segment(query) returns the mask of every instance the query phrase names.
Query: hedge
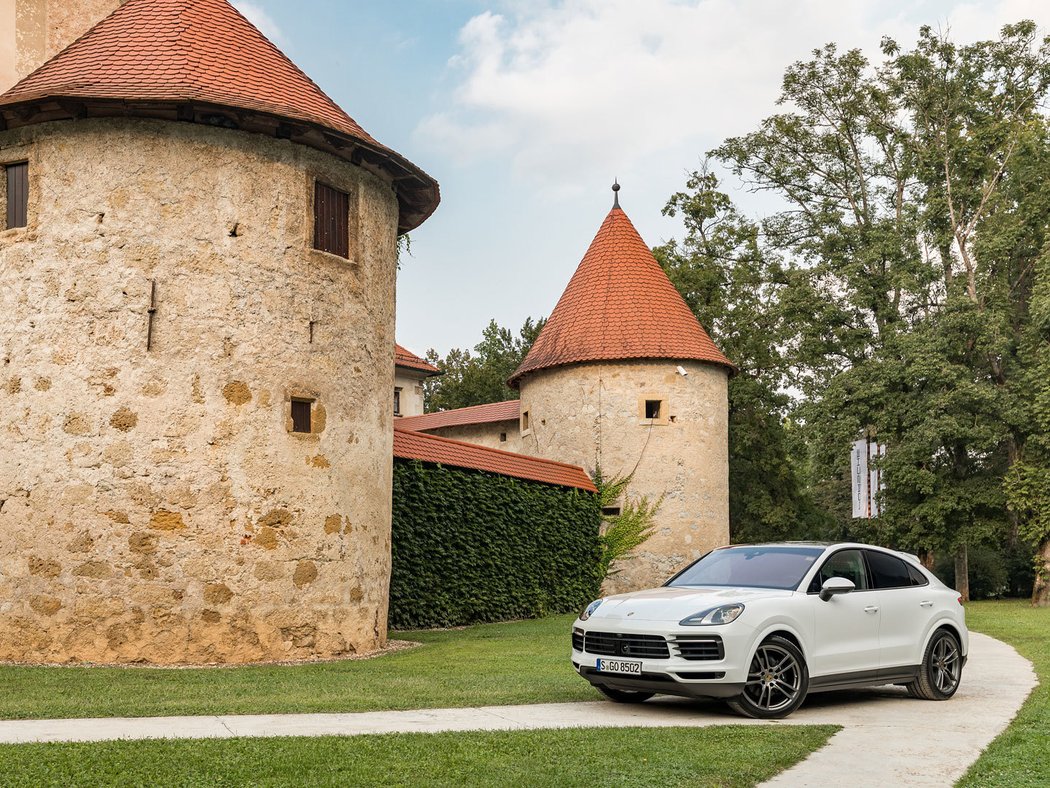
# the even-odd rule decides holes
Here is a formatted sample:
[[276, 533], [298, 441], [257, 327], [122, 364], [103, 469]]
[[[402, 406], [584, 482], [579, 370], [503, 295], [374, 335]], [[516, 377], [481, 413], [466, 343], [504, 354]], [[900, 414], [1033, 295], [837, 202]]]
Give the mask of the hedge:
[[601, 580], [598, 569], [600, 508], [597, 496], [585, 491], [398, 458], [394, 461], [392, 551], [389, 624], [392, 629], [440, 627], [525, 618], [578, 610], [597, 595]]

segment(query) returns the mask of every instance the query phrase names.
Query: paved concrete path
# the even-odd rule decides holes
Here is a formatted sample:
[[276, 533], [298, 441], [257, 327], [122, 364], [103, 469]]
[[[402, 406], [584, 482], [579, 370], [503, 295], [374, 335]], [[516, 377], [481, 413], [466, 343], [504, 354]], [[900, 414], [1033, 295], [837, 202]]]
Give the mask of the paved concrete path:
[[823, 786], [848, 784], [853, 788], [865, 786], [951, 786], [995, 736], [1006, 727], [1037, 681], [1031, 665], [1007, 645], [985, 636], [972, 633], [970, 657], [959, 692], [950, 702], [938, 703], [910, 699], [902, 689], [893, 687], [814, 695], [786, 721], [755, 721], [736, 717], [721, 704], [660, 697], [639, 706], [594, 702], [452, 709], [335, 714], [246, 715], [194, 717], [0, 721], [0, 743], [12, 743], [164, 738], [207, 738], [352, 735], [403, 732], [545, 729], [579, 727], [698, 727], [729, 724], [764, 725], [836, 724], [844, 727], [823, 749], [766, 784], [778, 786]]

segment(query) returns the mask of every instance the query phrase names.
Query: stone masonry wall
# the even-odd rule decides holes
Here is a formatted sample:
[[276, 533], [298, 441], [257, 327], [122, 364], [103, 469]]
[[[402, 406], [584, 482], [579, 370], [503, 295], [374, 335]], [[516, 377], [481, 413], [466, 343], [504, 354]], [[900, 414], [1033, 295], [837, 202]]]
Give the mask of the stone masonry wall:
[[[429, 434], [510, 452], [532, 454], [523, 447], [523, 442], [520, 434], [518, 420], [468, 425], [459, 425], [427, 430]], [[502, 434], [506, 435], [506, 441], [499, 440]]]
[[[694, 362], [658, 361], [577, 364], [529, 374], [521, 382], [521, 410], [529, 411], [530, 433], [522, 436], [520, 452], [579, 465], [592, 474], [598, 461], [606, 478], [635, 471], [630, 497], [648, 496], [651, 500], [665, 496], [657, 517], [655, 534], [604, 584], [606, 593], [618, 593], [660, 584], [678, 570], [712, 548], [729, 543], [728, 502], [728, 426], [727, 373], [722, 367]], [[644, 399], [664, 400], [666, 409], [658, 423], [644, 420]], [[679, 364], [689, 373], [685, 377], [675, 372]]]
[[[29, 226], [0, 234], [0, 660], [184, 663], [239, 662], [336, 656], [373, 650], [385, 644], [390, 540], [395, 242], [398, 206], [390, 186], [361, 169], [309, 148], [242, 132], [155, 121], [87, 120], [53, 123], [0, 133], [0, 163], [29, 159]], [[351, 194], [351, 261], [312, 250], [312, 202], [315, 177]], [[290, 401], [294, 397], [312, 399], [313, 434], [291, 433]], [[151, 349], [146, 349], [152, 281], [157, 285]]]

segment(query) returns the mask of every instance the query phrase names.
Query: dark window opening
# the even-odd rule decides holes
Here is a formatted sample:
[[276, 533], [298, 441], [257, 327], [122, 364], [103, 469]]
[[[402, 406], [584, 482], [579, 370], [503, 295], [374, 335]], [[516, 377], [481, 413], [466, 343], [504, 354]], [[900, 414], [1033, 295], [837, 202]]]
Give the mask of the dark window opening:
[[318, 181], [315, 185], [314, 219], [315, 217], [314, 246], [317, 249], [349, 259], [349, 195]]
[[609, 507], [603, 507], [601, 510], [601, 514], [604, 516], [613, 517], [621, 515], [621, 507], [615, 506]]
[[7, 208], [6, 213], [6, 229], [28, 226], [28, 162], [6, 165]]
[[658, 400], [645, 400], [645, 418], [655, 420], [661, 418], [662, 401]]
[[394, 416], [401, 416], [401, 388], [395, 388], [394, 393]]
[[521, 413], [521, 432], [525, 433], [529, 431], [530, 427], [530, 412], [526, 410]]
[[311, 433], [312, 429], [311, 420], [312, 406], [312, 402], [308, 400], [291, 400], [292, 431], [298, 433]]
[[506, 442], [507, 440], [507, 434], [506, 432], [502, 432], [499, 434], [499, 438], [500, 442]]

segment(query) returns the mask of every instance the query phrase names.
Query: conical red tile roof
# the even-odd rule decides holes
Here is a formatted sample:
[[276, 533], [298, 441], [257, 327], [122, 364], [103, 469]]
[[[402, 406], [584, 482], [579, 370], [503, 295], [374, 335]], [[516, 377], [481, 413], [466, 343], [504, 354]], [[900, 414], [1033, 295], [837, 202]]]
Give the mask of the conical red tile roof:
[[[437, 207], [438, 185], [418, 167], [376, 141], [226, 0], [129, 0], [84, 35], [0, 97], [0, 110], [8, 127], [68, 117], [134, 115], [196, 121], [260, 131], [324, 149], [355, 161], [368, 160], [394, 175], [402, 205], [402, 232], [419, 224]], [[215, 117], [208, 108], [243, 110], [230, 116]]]
[[574, 363], [604, 360], [650, 359], [695, 360], [734, 368], [710, 338], [664, 272], [624, 211], [616, 206], [609, 213], [548, 320], [524, 361], [510, 379], [511, 385], [517, 385], [523, 375], [535, 371]]

